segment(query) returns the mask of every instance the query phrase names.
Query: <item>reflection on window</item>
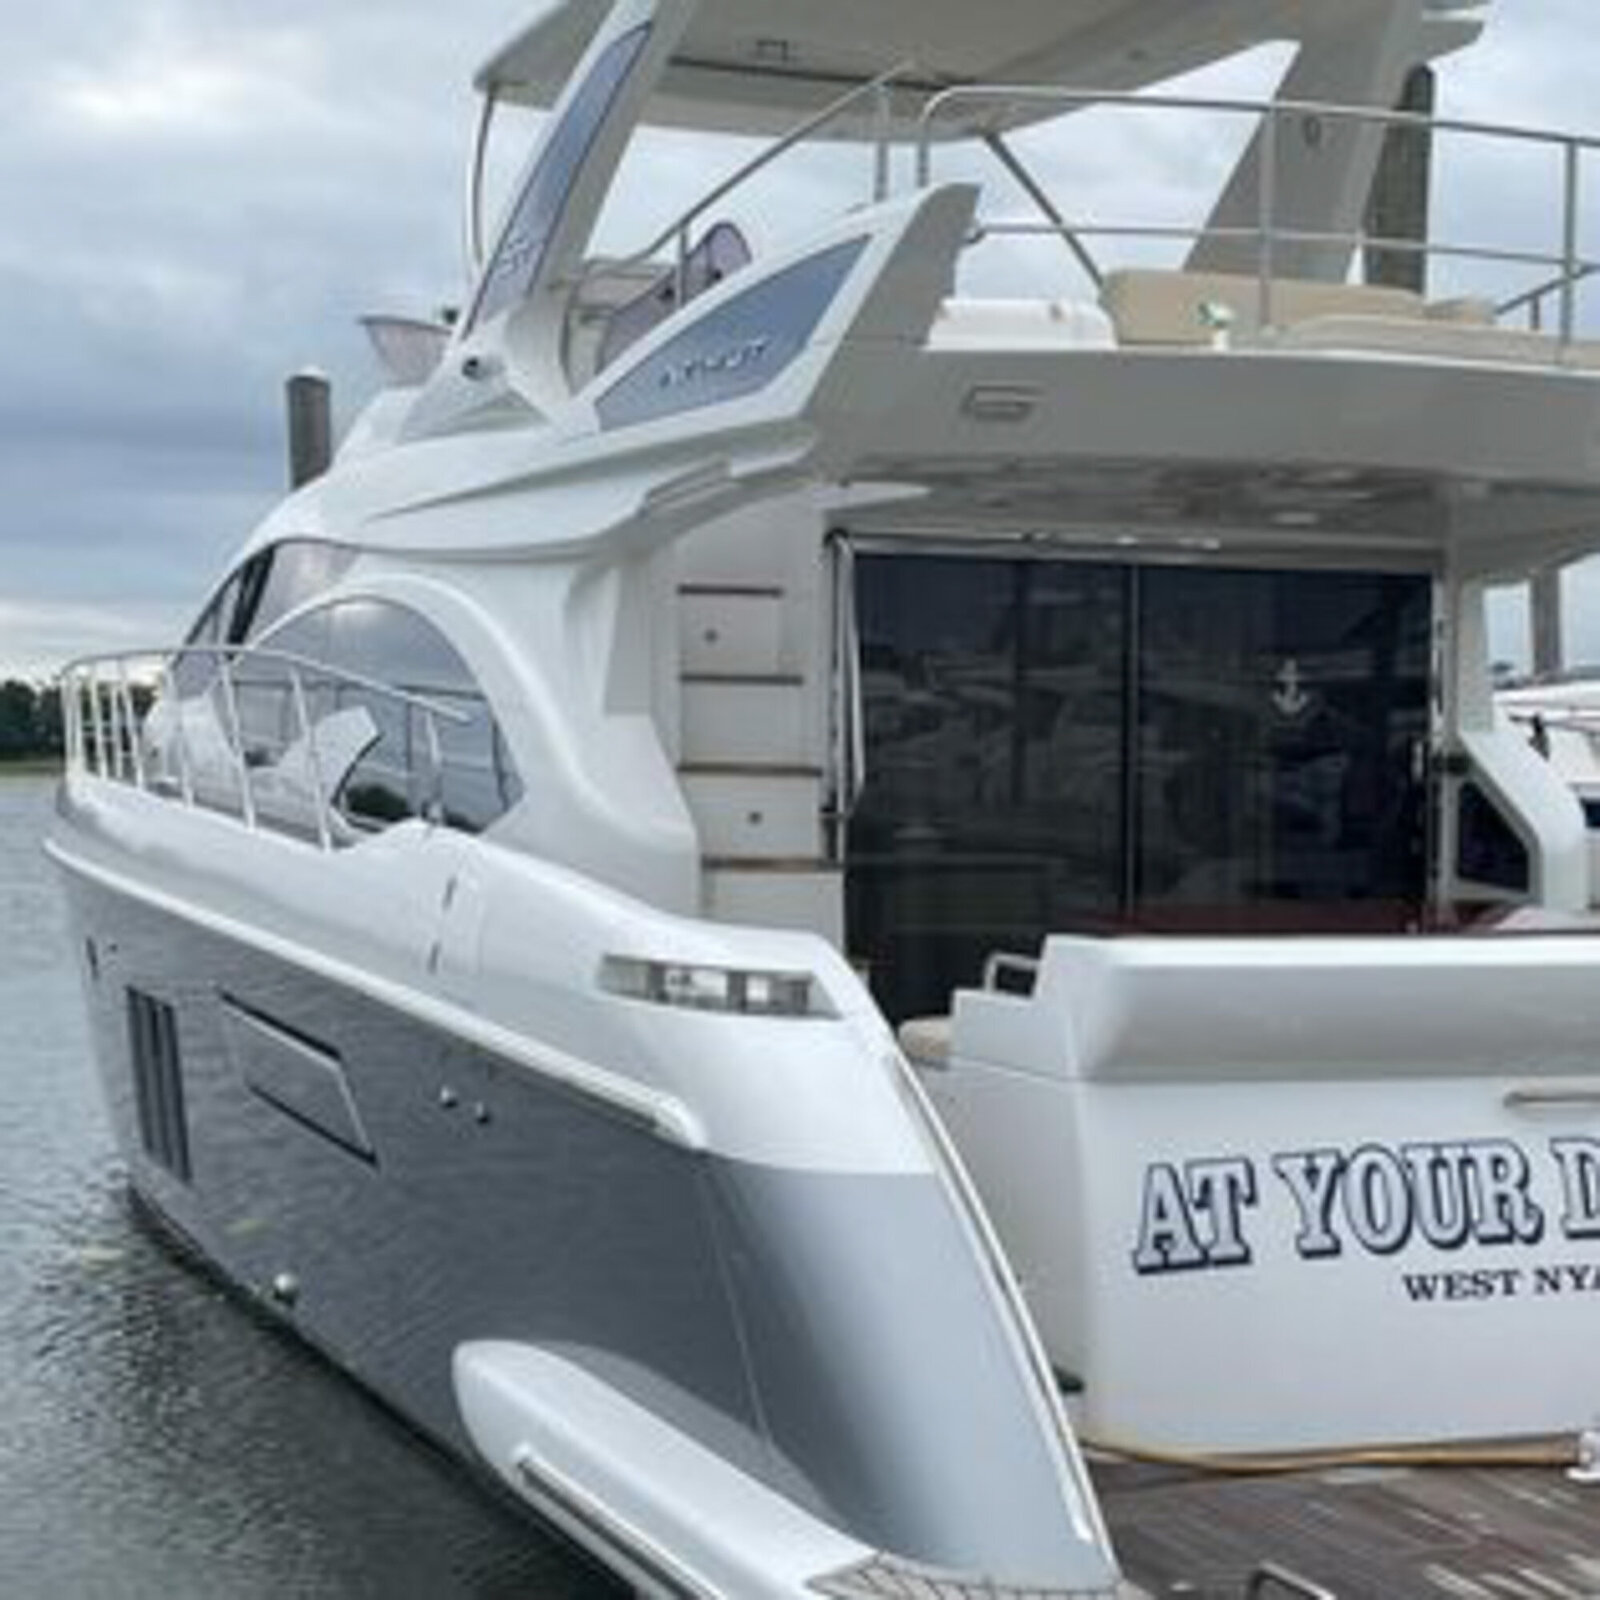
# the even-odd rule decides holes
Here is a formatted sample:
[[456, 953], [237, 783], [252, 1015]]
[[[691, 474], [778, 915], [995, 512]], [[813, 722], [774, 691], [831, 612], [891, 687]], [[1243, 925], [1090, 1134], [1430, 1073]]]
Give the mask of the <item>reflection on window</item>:
[[944, 557], [860, 555], [857, 562], [868, 780], [851, 825], [847, 885], [851, 949], [870, 960], [877, 994], [892, 1016], [947, 1007], [951, 988], [975, 982], [995, 949], [1032, 953], [1046, 933], [1134, 928], [1212, 931], [1406, 925], [1424, 899], [1424, 786], [1413, 773], [1413, 747], [1427, 734], [1432, 584], [1426, 578], [1380, 574], [1254, 572]]
[[[228, 626], [236, 605], [241, 579], [240, 572], [235, 571], [224, 583], [202, 613], [185, 642], [193, 646], [217, 647], [227, 643]], [[203, 693], [212, 682], [216, 672], [216, 656], [208, 649], [182, 653], [174, 660], [171, 671], [172, 680], [177, 696], [185, 698]]]
[[[322, 541], [289, 539], [250, 555], [229, 577], [209, 603], [186, 639], [186, 644], [219, 647], [242, 644], [337, 582], [354, 560], [355, 551]], [[205, 652], [180, 653], [172, 669], [178, 695], [188, 697], [202, 693], [215, 677], [216, 656]]]
[[292, 540], [276, 545], [262, 553], [263, 565], [249, 609], [236, 618], [231, 637], [234, 643], [258, 637], [282, 618], [333, 586], [346, 572], [354, 559], [355, 551], [322, 541]]
[[952, 987], [975, 980], [991, 950], [1030, 950], [1043, 929], [1079, 926], [1116, 915], [1121, 887], [1123, 670], [1126, 578], [1116, 569], [960, 559], [860, 557], [857, 562], [868, 780], [851, 826], [847, 890], [852, 949], [871, 958], [875, 990], [892, 1015], [943, 1008]]
[[[319, 729], [357, 706], [365, 713], [364, 738], [334, 798], [343, 814], [356, 825], [374, 829], [417, 816], [475, 833], [489, 826], [519, 799], [523, 790], [496, 722], [464, 662], [441, 634], [416, 613], [391, 604], [366, 600], [343, 602], [306, 614], [259, 641], [261, 648], [328, 665], [372, 687], [286, 664], [268, 657], [248, 656], [236, 669], [237, 703], [247, 763], [258, 768], [278, 765], [304, 731], [295, 695], [296, 675], [304, 695], [306, 720]], [[382, 686], [427, 703], [412, 705], [379, 691]]]
[[1431, 586], [1426, 579], [1355, 573], [1271, 573], [1163, 569], [1141, 573], [1138, 732], [1139, 837], [1135, 894], [1147, 921], [1251, 926], [1253, 906], [1361, 902], [1396, 905], [1400, 918], [1423, 894], [1423, 791], [1412, 776], [1412, 749], [1427, 733]]

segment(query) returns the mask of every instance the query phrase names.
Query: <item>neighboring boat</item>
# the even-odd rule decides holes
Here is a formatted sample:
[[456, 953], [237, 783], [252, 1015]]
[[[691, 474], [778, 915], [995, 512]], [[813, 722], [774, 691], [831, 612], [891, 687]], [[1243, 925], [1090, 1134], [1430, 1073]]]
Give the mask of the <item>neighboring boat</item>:
[[[1585, 1421], [1596, 1394], [1584, 1284], [1600, 1272], [1600, 939], [1479, 933], [1488, 914], [1579, 910], [1585, 838], [1570, 792], [1492, 713], [1481, 623], [1486, 582], [1585, 549], [1600, 525], [1600, 385], [1578, 321], [1589, 144], [1556, 140], [1561, 248], [1423, 244], [1402, 222], [1375, 242], [1380, 275], [1404, 277], [1426, 252], [1528, 285], [1554, 332], [1510, 330], [1487, 301], [1346, 281], [1386, 132], [1415, 137], [1417, 119], [1329, 103], [1393, 104], [1410, 69], [1476, 33], [1477, 5], [1077, 0], [1007, 4], [575, 0], [550, 6], [484, 70], [485, 99], [553, 107], [458, 323], [374, 329], [392, 377], [324, 476], [267, 519], [177, 652], [68, 670], [70, 762], [51, 848], [70, 888], [105, 1081], [135, 1186], [176, 1231], [341, 1365], [649, 1591], [671, 1595], [1112, 1594], [1117, 1570], [1012, 1274], [888, 1024], [955, 1009], [907, 1036], [999, 1224], [1057, 1366], [1082, 1378], [1084, 1426], [1123, 1445], [1240, 1449], [1534, 1431]], [[1279, 37], [1301, 43], [1278, 102], [1226, 105], [1259, 133], [1194, 227], [1077, 217], [1027, 166], [1035, 123], [1090, 103], [1157, 120], [1195, 107], [1126, 92]], [[644, 121], [776, 139], [636, 252], [599, 256], [595, 229], [633, 131]], [[758, 250], [729, 215], [774, 160], [811, 135], [871, 148], [865, 201]], [[1051, 240], [1076, 298], [982, 300], [957, 283], [970, 246], [1027, 230]], [[974, 183], [935, 181], [947, 148], [993, 156], [1039, 211], [1024, 224], [994, 217]], [[1115, 233], [1195, 241], [1180, 271], [1100, 261]]]
[[1587, 891], [1591, 906], [1600, 901], [1600, 683], [1592, 673], [1578, 673], [1510, 686], [1497, 695], [1498, 706], [1522, 732], [1532, 748], [1549, 762], [1552, 768], [1572, 790], [1582, 809], [1588, 836]]

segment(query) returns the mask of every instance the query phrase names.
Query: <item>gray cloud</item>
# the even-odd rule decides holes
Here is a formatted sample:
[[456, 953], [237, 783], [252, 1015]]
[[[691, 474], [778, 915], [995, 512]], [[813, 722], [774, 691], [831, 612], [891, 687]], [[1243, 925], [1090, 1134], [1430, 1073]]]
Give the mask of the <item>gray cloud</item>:
[[421, 310], [461, 291], [456, 196], [473, 107], [466, 83], [479, 57], [524, 14], [516, 0], [460, 0], [446, 24], [431, 5], [253, 0], [249, 8], [176, 0], [127, 0], [115, 7], [65, 0], [10, 30], [5, 138], [0, 143], [0, 295], [8, 310], [0, 430], [0, 670], [37, 670], [94, 641], [96, 608], [104, 608], [104, 639], [122, 642], [130, 614], [173, 628], [282, 485], [281, 382], [308, 361], [330, 369], [347, 399], [372, 379], [355, 316], [380, 307]]

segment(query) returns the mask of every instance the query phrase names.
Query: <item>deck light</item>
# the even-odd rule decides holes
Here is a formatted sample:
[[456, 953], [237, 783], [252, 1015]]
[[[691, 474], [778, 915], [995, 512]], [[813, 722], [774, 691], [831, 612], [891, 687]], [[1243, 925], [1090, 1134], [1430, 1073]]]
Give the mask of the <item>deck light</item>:
[[724, 968], [608, 955], [601, 964], [600, 987], [619, 996], [674, 1008], [765, 1017], [824, 1017], [834, 1015], [813, 974], [801, 971], [770, 971]]

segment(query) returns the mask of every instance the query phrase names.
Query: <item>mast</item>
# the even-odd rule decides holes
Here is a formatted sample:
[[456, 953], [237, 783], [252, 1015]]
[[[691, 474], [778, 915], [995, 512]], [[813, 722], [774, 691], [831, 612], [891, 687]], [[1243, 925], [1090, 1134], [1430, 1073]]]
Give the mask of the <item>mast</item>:
[[1530, 605], [1532, 670], [1536, 680], [1548, 680], [1560, 674], [1565, 664], [1562, 610], [1563, 568], [1551, 565], [1536, 572], [1530, 582]]

